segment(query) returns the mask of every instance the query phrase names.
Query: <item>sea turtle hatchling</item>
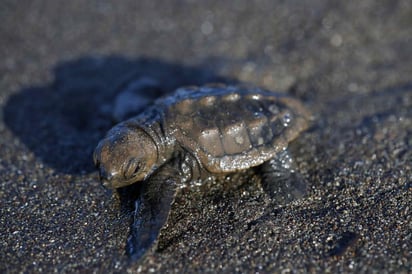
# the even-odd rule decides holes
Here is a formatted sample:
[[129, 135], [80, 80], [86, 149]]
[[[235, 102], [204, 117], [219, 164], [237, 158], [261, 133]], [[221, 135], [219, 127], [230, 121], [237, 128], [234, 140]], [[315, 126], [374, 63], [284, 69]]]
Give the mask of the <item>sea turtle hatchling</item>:
[[307, 128], [311, 117], [308, 111], [299, 101], [288, 96], [256, 88], [216, 84], [199, 87], [186, 87], [177, 89], [172, 95], [158, 99], [152, 105], [138, 115], [119, 124], [112, 128], [98, 145], [94, 154], [94, 161], [100, 172], [100, 177], [104, 186], [111, 188], [119, 188], [141, 181], [145, 183], [140, 197], [136, 203], [135, 220], [128, 242], [128, 251], [132, 258], [138, 258], [155, 242], [161, 228], [167, 219], [177, 186], [204, 179], [214, 175], [229, 173], [254, 167], [261, 166], [262, 179], [273, 193], [275, 198], [287, 201], [301, 196], [305, 191], [305, 185], [291, 168], [292, 161], [286, 152], [288, 144]]

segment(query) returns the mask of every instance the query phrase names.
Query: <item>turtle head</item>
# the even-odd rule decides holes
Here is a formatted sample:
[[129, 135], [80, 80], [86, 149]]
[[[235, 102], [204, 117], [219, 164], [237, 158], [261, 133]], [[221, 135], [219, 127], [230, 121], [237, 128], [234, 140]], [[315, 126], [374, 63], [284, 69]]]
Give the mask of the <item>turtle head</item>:
[[94, 162], [100, 173], [100, 178], [104, 186], [110, 188], [117, 188], [126, 186], [145, 179], [152, 171], [157, 161], [158, 154], [156, 145], [150, 135], [141, 128], [126, 122], [116, 126], [110, 130], [104, 139], [100, 142], [96, 148], [93, 156]]

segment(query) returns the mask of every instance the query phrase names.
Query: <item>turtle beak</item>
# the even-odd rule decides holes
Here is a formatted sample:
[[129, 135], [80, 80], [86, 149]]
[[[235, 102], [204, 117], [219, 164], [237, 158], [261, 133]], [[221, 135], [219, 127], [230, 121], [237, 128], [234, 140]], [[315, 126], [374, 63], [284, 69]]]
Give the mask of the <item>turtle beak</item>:
[[103, 179], [101, 181], [103, 186], [108, 189], [112, 189], [111, 185], [109, 180]]
[[105, 188], [107, 188], [111, 189], [112, 187], [111, 180], [113, 179], [113, 175], [109, 173], [107, 173], [105, 169], [101, 167], [100, 170], [99, 174], [100, 180], [102, 184]]

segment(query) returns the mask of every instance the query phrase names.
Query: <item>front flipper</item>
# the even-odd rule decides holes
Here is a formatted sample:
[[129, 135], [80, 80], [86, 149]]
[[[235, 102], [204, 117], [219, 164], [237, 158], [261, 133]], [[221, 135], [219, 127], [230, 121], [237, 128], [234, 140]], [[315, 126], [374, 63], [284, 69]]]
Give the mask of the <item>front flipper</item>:
[[185, 183], [198, 180], [201, 175], [200, 165], [192, 155], [184, 151], [177, 151], [170, 162], [164, 165], [146, 181], [142, 182], [142, 187], [139, 193], [139, 196], [135, 203], [134, 219], [131, 228], [130, 236], [128, 237], [126, 250], [132, 260], [137, 260], [143, 256], [148, 249], [152, 248], [156, 249], [162, 227], [166, 224], [170, 214], [171, 208], [178, 191]]
[[139, 198], [135, 202], [134, 220], [131, 229], [130, 236], [128, 237], [126, 249], [128, 254], [133, 261], [139, 259], [151, 246], [156, 247], [161, 228], [162, 228], [167, 221], [177, 190], [180, 178], [179, 172], [171, 166], [165, 165], [158, 173], [154, 175], [148, 180], [141, 183], [145, 184], [142, 188]]
[[132, 75], [128, 76], [124, 82], [117, 88], [117, 95], [114, 101], [112, 109], [112, 119], [117, 122], [123, 121], [136, 115], [142, 112], [145, 108], [153, 103], [155, 99], [161, 96], [163, 93], [157, 81], [149, 77], [142, 77], [133, 73]]
[[262, 174], [262, 188], [272, 199], [276, 203], [280, 205], [285, 205], [304, 196], [307, 192], [307, 185], [302, 175], [296, 172], [293, 161], [285, 149], [274, 158], [266, 162], [260, 166], [260, 171]]

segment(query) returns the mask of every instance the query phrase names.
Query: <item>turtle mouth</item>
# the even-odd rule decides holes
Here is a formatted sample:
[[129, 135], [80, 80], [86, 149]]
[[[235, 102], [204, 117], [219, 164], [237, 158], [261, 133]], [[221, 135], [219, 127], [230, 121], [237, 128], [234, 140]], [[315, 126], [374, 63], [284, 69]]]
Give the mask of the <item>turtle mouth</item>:
[[126, 179], [124, 178], [112, 178], [111, 180], [103, 179], [101, 180], [104, 187], [111, 189], [115, 189], [125, 187], [129, 185], [133, 184], [139, 181], [137, 177], [136, 179], [137, 175]]
[[101, 182], [103, 186], [104, 187], [108, 189], [113, 189], [114, 187], [113, 188], [113, 183], [110, 181], [106, 179], [101, 179]]
[[137, 177], [137, 175], [135, 175], [131, 177], [130, 178], [121, 180], [121, 183], [124, 185], [129, 185], [135, 183], [139, 181]]
[[105, 188], [110, 189], [114, 189], [123, 187], [134, 183], [138, 181], [139, 181], [137, 177], [138, 176], [132, 176], [128, 178], [121, 176], [120, 177], [118, 173], [113, 174], [109, 174], [103, 169], [101, 169], [99, 175], [101, 183]]

